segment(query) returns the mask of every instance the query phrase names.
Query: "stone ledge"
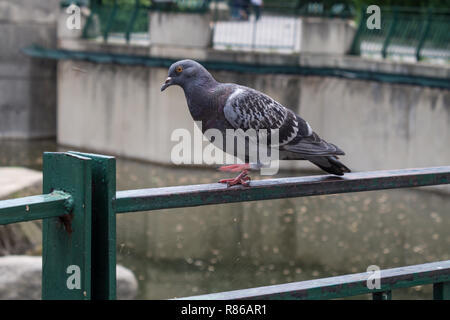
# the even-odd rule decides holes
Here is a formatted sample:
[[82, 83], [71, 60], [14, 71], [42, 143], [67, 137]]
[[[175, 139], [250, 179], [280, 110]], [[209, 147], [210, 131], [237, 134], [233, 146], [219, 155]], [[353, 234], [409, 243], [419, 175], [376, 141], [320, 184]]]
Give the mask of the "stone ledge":
[[[42, 256], [8, 256], [0, 257], [0, 300], [36, 300], [41, 299], [42, 267]], [[117, 265], [116, 273], [117, 279], [117, 299], [134, 299], [137, 293], [138, 283], [132, 271], [120, 265]]]
[[6, 197], [8, 195], [21, 190], [25, 188], [41, 182], [42, 180], [42, 172], [20, 167], [0, 167], [0, 198]]

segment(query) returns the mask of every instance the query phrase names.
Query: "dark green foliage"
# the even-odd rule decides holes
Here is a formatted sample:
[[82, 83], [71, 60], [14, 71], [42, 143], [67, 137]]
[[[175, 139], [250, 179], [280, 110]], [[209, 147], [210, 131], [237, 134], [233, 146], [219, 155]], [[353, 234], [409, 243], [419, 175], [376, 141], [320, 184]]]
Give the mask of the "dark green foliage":
[[385, 6], [390, 7], [394, 6], [407, 7], [423, 7], [428, 8], [426, 7], [437, 8], [450, 8], [450, 0], [375, 0], [377, 1], [369, 0], [352, 0], [356, 7], [360, 7], [366, 5], [370, 5], [375, 4], [380, 6]]
[[[96, 0], [98, 3], [104, 5], [113, 5], [115, 1], [116, 1], [119, 6], [130, 6], [130, 7], [134, 6], [136, 1], [134, 0]], [[150, 6], [150, 5], [152, 1], [150, 0], [140, 0], [140, 5], [146, 6]]]
[[307, 3], [322, 3], [326, 6], [332, 6], [336, 4], [348, 4], [352, 5], [357, 8], [359, 8], [365, 5], [391, 6], [421, 7], [444, 8], [450, 8], [450, 0], [325, 0], [321, 1], [307, 0], [264, 0], [264, 4], [267, 6], [293, 6], [303, 5]]

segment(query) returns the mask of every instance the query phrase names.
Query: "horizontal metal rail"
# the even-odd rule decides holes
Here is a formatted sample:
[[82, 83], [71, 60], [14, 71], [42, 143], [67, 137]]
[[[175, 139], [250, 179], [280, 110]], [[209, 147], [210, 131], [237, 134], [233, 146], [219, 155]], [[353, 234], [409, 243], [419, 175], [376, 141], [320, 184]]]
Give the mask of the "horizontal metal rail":
[[71, 195], [60, 191], [54, 191], [54, 192], [47, 194], [0, 201], [0, 225], [8, 224], [26, 221], [43, 219], [60, 216], [70, 212], [73, 204], [73, 200]]
[[237, 186], [228, 188], [226, 185], [217, 183], [196, 185], [121, 191], [117, 192], [113, 207], [116, 213], [120, 213], [206, 205], [237, 202], [297, 197], [320, 195], [388, 189], [415, 187], [445, 184], [450, 184], [450, 166], [428, 168], [349, 173], [342, 177], [328, 175], [272, 179], [252, 181], [249, 187]]
[[445, 294], [447, 294], [450, 278], [450, 260], [417, 265], [381, 270], [380, 273], [380, 289], [368, 289], [367, 282], [372, 273], [367, 272], [291, 283], [224, 292], [180, 298], [179, 300], [224, 300], [247, 299], [306, 299], [310, 300], [319, 299], [333, 299], [370, 293], [374, 294], [374, 298], [377, 297], [376, 293], [387, 292], [389, 297], [391, 289], [396, 289], [416, 286], [421, 285], [434, 284], [434, 298], [442, 298], [444, 286], [446, 287]]

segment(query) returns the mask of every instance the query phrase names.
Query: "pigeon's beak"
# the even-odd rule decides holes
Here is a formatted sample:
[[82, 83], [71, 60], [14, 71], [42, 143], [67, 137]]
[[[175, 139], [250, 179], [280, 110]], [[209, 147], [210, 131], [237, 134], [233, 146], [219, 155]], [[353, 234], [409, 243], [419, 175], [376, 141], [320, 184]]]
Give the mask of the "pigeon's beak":
[[165, 81], [161, 88], [161, 92], [165, 90], [168, 87], [173, 84], [172, 82], [172, 78], [170, 77], [168, 77]]

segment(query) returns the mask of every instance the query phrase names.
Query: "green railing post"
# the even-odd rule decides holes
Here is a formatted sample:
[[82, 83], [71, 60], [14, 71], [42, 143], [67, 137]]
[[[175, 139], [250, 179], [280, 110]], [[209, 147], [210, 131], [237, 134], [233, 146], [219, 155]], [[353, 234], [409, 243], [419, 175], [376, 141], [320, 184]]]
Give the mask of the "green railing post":
[[361, 8], [360, 15], [360, 19], [357, 30], [353, 39], [349, 54], [354, 55], [360, 55], [360, 51], [361, 35], [363, 32], [363, 28], [367, 28], [366, 23], [367, 20], [366, 15], [367, 6], [362, 6]]
[[135, 4], [133, 12], [130, 20], [127, 26], [125, 36], [127, 43], [129, 43], [131, 34], [137, 17], [139, 12], [140, 4], [140, 0], [135, 0]]
[[429, 31], [430, 30], [431, 20], [432, 22], [431, 16], [432, 14], [430, 9], [429, 8], [426, 16], [426, 20], [424, 21], [424, 25], [423, 30], [418, 43], [416, 50], [416, 60], [419, 61], [421, 60], [421, 52]]
[[73, 152], [68, 153], [92, 159], [92, 263], [92, 299], [103, 300], [111, 300], [116, 299], [116, 217], [113, 207], [116, 191], [116, 165], [114, 157], [83, 153]]
[[97, 13], [97, 9], [96, 2], [93, 2], [90, 9], [91, 9], [90, 15], [89, 15], [83, 28], [82, 34], [82, 38], [85, 39], [89, 38], [88, 37], [88, 33], [90, 26], [91, 26], [94, 15]]
[[114, 0], [113, 7], [110, 15], [106, 24], [105, 30], [103, 36], [105, 42], [107, 41], [111, 27], [112, 27], [114, 21], [118, 8], [117, 0]]
[[43, 166], [43, 193], [50, 193], [55, 190], [62, 191], [71, 195], [73, 199], [73, 207], [70, 214], [65, 214], [60, 217], [43, 219], [42, 299], [66, 299], [87, 300], [91, 299], [91, 159], [65, 153], [44, 153]]
[[383, 45], [381, 53], [383, 58], [386, 58], [387, 54], [387, 50], [391, 39], [397, 25], [398, 21], [398, 10], [397, 8], [393, 8], [393, 13], [392, 22], [389, 29], [384, 42]]
[[450, 300], [450, 282], [440, 282], [438, 283], [434, 283], [433, 286], [433, 299], [436, 300]]
[[[114, 157], [75, 152], [44, 154], [44, 194], [35, 196], [0, 201], [0, 225], [24, 221], [43, 219], [43, 252], [42, 299], [114, 299], [116, 295], [116, 213], [120, 213], [246, 201], [275, 199], [316, 195], [445, 184], [450, 183], [450, 167], [443, 167], [355, 173], [350, 173], [345, 180], [330, 180], [325, 176], [274, 179], [252, 182], [252, 189], [232, 189], [216, 184], [181, 186], [151, 189], [129, 190], [116, 192], [115, 161]], [[433, 298], [437, 300], [450, 300], [450, 260], [383, 270], [380, 276], [382, 287], [375, 292], [367, 287], [367, 272], [363, 273], [246, 289], [182, 298], [191, 300], [212, 299], [332, 299], [371, 293], [374, 300], [392, 300], [392, 290], [429, 284], [433, 284]]]

